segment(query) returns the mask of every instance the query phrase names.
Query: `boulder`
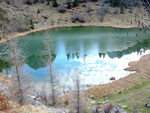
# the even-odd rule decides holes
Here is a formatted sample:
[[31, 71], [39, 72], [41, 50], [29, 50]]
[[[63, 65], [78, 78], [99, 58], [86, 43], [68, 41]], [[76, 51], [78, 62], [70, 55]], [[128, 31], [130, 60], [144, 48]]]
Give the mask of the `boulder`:
[[91, 101], [91, 104], [94, 105], [97, 103], [95, 101]]
[[36, 106], [36, 107], [41, 105], [41, 103], [37, 101], [33, 101], [32, 104], [32, 105]]
[[150, 103], [147, 103], [145, 106], [148, 108], [150, 108]]
[[126, 106], [121, 106], [121, 108], [125, 108], [124, 109], [128, 107]]
[[92, 95], [89, 97], [92, 99], [94, 99], [94, 96]]
[[116, 80], [115, 77], [111, 77], [110, 80]]
[[94, 104], [98, 105], [102, 104], [102, 103], [98, 101]]

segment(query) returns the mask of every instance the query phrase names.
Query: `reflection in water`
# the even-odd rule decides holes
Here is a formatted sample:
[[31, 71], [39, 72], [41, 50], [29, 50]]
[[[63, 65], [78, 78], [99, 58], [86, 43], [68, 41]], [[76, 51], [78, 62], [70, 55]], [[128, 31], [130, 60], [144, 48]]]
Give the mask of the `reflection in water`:
[[[48, 61], [47, 63], [48, 58], [43, 40], [47, 38], [51, 39], [54, 43], [54, 47], [51, 52], [53, 57], [53, 62], [52, 60], [54, 66], [55, 72], [60, 79], [61, 83], [64, 88], [71, 86], [73, 79], [74, 74], [73, 73], [75, 68], [78, 67], [80, 70], [80, 76], [82, 80], [83, 84], [101, 84], [109, 82], [111, 77], [115, 77], [117, 79], [126, 76], [129, 72], [124, 71], [123, 69], [128, 66], [128, 62], [139, 59], [142, 54], [148, 54], [150, 49], [150, 43], [145, 43], [150, 41], [150, 36], [148, 35], [150, 31], [147, 31], [147, 34], [141, 32], [138, 38], [138, 42], [137, 43], [136, 33], [139, 31], [136, 29], [123, 29], [100, 27], [74, 27], [72, 28], [66, 28], [56, 29], [49, 31], [45, 31], [31, 34], [18, 39], [18, 48], [22, 51], [22, 55], [25, 59], [24, 66], [28, 72], [32, 75], [34, 79], [38, 81], [40, 80], [45, 81], [47, 78], [49, 72], [48, 65]], [[6, 71], [2, 66], [4, 72]], [[128, 36], [127, 34], [128, 31]]]
[[3, 68], [4, 69], [8, 72], [9, 68], [10, 70], [11, 64], [1, 59], [0, 60], [0, 71], [1, 73]]
[[[36, 70], [37, 69], [45, 67], [49, 65], [48, 62], [48, 61], [49, 56], [48, 55], [40, 56], [37, 55], [33, 55], [26, 58], [26, 64], [32, 68]], [[55, 60], [56, 56], [56, 54], [52, 54], [51, 56], [52, 60], [52, 62]]]

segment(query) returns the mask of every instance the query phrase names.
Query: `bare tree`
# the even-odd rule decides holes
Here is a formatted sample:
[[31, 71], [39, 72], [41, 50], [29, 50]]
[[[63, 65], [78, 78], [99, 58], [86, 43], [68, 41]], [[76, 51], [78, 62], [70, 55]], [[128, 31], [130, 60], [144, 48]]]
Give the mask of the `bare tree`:
[[[145, 14], [140, 13], [139, 8], [135, 15], [135, 21], [138, 25], [138, 27], [145, 28], [149, 28], [150, 26], [149, 21], [150, 23], [150, 18], [145, 16]], [[147, 12], [148, 12], [149, 15], [150, 13], [150, 1], [148, 0], [142, 0], [138, 3], [142, 6], [140, 7], [144, 6], [145, 7]]]
[[28, 100], [29, 99], [28, 96], [30, 92], [31, 94], [31, 90], [29, 90], [33, 87], [30, 87], [34, 84], [33, 83], [32, 79], [31, 79], [29, 74], [27, 73], [25, 69], [22, 65], [24, 64], [24, 58], [21, 53], [20, 49], [18, 48], [18, 44], [17, 39], [13, 38], [13, 37], [12, 35], [12, 39], [9, 43], [8, 50], [7, 49], [8, 54], [7, 52], [7, 57], [5, 57], [6, 61], [10, 62], [10, 63], [12, 66], [10, 72], [11, 76], [12, 75], [11, 79], [11, 83], [12, 85], [10, 86], [11, 98], [19, 103], [19, 104], [30, 103]]
[[141, 0], [143, 4], [149, 13], [150, 13], [150, 1], [148, 0]]
[[80, 100], [80, 95], [81, 97], [80, 92], [80, 80], [78, 75], [77, 74], [76, 80], [76, 84], [77, 92], [76, 90], [77, 94], [77, 108], [76, 106], [77, 110], [77, 113], [80, 113], [80, 103], [81, 105]]
[[80, 80], [79, 72], [78, 68], [77, 68], [74, 73], [73, 73], [75, 77], [74, 82], [75, 80], [75, 87], [74, 88], [76, 89], [73, 89], [73, 95], [72, 93], [73, 98], [71, 100], [73, 101], [68, 103], [71, 103], [70, 107], [68, 108], [70, 108], [70, 112], [73, 113], [88, 113], [88, 107], [87, 109], [85, 98], [87, 96], [84, 95], [81, 83], [81, 78]]
[[15, 80], [16, 84], [17, 93], [15, 94], [17, 99], [18, 103], [23, 104], [24, 97], [23, 96], [23, 91], [21, 83], [22, 82], [21, 79], [21, 74], [19, 70], [20, 63], [19, 60], [19, 54], [17, 48], [17, 43], [16, 39], [12, 39], [10, 42], [10, 57], [11, 61], [15, 68], [15, 75], [13, 76], [16, 76], [16, 82]]
[[58, 85], [58, 80], [57, 82], [56, 77], [54, 73], [52, 61], [53, 59], [53, 57], [51, 53], [51, 48], [53, 47], [53, 43], [48, 39], [44, 41], [46, 48], [46, 49], [48, 56], [49, 71], [51, 73], [49, 74], [50, 80], [50, 89], [51, 95], [50, 96], [52, 101], [52, 105], [55, 106], [56, 104], [57, 99], [56, 99], [58, 95], [58, 93], [59, 93], [57, 89]]

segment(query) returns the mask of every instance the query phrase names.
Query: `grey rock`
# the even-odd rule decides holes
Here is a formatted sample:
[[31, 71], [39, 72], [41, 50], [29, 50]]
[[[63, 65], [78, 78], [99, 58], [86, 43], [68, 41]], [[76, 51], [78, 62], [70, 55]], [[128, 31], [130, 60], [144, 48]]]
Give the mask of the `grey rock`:
[[92, 113], [98, 113], [96, 109], [97, 108], [93, 108], [91, 109]]
[[127, 108], [127, 106], [120, 106], [123, 108]]
[[41, 105], [38, 101], [34, 101], [33, 103], [32, 101], [32, 105], [36, 106], [40, 106]]
[[150, 103], [147, 103], [145, 106], [148, 108], [150, 108]]
[[102, 103], [98, 101], [94, 104], [99, 105]]
[[94, 105], [97, 103], [95, 101], [91, 101], [91, 104]]

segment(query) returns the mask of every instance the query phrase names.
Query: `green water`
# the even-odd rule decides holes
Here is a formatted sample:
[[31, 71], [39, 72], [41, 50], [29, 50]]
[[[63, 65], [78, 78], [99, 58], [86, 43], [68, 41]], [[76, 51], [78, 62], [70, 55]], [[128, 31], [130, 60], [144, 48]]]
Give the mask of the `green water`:
[[[44, 31], [33, 33], [18, 39], [18, 49], [21, 51], [21, 55], [25, 60], [22, 66], [26, 69], [26, 71], [32, 75], [33, 79], [40, 81], [45, 81], [49, 73], [48, 61], [48, 57], [43, 40], [50, 39], [53, 43], [51, 46], [52, 51], [51, 52], [53, 56], [53, 64], [55, 72], [61, 83], [63, 87], [67, 87], [73, 84], [74, 71], [77, 66], [80, 71], [80, 76], [84, 85], [91, 84], [101, 84], [109, 82], [111, 77], [115, 77], [117, 79], [128, 75], [130, 73], [123, 70], [124, 68], [128, 66], [128, 62], [139, 59], [141, 55], [150, 53], [150, 38], [150, 32], [148, 29], [146, 32], [135, 29], [122, 29], [118, 28], [98, 27], [73, 27], [69, 28], [61, 28]], [[7, 69], [8, 65], [4, 66], [4, 63], [0, 64], [1, 69], [5, 74]], [[10, 66], [9, 73], [13, 70], [13, 66]], [[0, 61], [1, 62], [7, 62], [2, 58], [4, 61]], [[0, 47], [5, 46], [4, 44]]]

